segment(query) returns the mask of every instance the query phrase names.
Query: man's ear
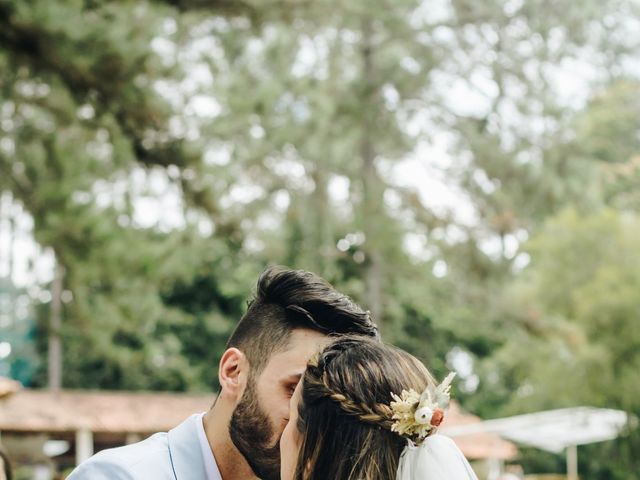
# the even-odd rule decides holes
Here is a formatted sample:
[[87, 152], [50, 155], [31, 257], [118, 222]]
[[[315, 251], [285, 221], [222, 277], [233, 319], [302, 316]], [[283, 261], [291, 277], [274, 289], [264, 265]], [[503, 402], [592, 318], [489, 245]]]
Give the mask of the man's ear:
[[219, 381], [221, 388], [221, 395], [228, 396], [235, 401], [239, 400], [243, 393], [246, 386], [249, 372], [249, 363], [244, 353], [236, 348], [229, 348], [224, 352], [219, 364]]

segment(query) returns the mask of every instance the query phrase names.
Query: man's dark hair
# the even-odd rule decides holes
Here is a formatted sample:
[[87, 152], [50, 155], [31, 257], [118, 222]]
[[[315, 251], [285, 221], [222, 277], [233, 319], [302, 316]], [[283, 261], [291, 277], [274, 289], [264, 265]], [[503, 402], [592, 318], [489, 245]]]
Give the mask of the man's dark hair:
[[297, 328], [308, 328], [330, 335], [354, 334], [378, 338], [378, 330], [370, 315], [348, 297], [339, 292], [324, 279], [311, 272], [275, 266], [266, 269], [261, 275], [257, 283], [256, 294], [227, 343], [227, 348], [235, 347], [241, 350], [248, 358], [253, 374], [260, 372], [274, 352], [285, 347], [293, 330]]

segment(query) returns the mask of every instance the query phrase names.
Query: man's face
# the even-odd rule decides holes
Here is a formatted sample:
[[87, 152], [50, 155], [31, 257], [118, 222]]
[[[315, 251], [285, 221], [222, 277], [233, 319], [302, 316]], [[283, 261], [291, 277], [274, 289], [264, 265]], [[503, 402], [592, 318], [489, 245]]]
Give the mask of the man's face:
[[245, 457], [256, 475], [263, 480], [278, 480], [280, 475], [280, 459], [279, 442], [283, 431], [289, 420], [289, 402], [304, 371], [309, 358], [329, 342], [329, 338], [321, 333], [307, 329], [296, 329], [291, 334], [288, 345], [285, 349], [273, 354], [260, 374], [257, 378], [250, 378], [246, 389], [231, 418], [230, 429], [231, 438], [236, 446]]
[[290, 480], [294, 479], [300, 450], [302, 445], [303, 437], [297, 426], [298, 418], [298, 411], [301, 400], [302, 383], [299, 383], [290, 402], [290, 416], [288, 424], [284, 430], [280, 440], [281, 480]]

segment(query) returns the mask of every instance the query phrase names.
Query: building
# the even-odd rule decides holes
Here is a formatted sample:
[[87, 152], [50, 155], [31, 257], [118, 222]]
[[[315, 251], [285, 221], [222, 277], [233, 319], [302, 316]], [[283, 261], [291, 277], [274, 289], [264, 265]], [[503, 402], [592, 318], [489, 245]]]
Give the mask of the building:
[[[0, 437], [17, 464], [47, 465], [50, 470], [62, 470], [71, 468], [97, 451], [138, 441], [155, 432], [169, 430], [193, 413], [209, 410], [214, 398], [214, 394], [198, 394], [143, 392], [78, 391], [64, 390], [57, 392], [45, 390], [18, 389], [18, 383], [0, 379]], [[515, 446], [494, 434], [483, 433], [454, 438], [463, 452], [480, 472], [488, 471], [505, 460], [513, 458], [517, 452]], [[457, 404], [453, 403], [442, 425], [443, 429], [479, 423], [481, 419], [463, 412]]]
[[[63, 390], [58, 392], [44, 390], [18, 389], [11, 392], [0, 397], [0, 437], [16, 464], [48, 464], [60, 469], [70, 468], [100, 450], [139, 441], [155, 432], [169, 430], [193, 413], [207, 411], [214, 400], [214, 394], [193, 394], [146, 392], [119, 392]], [[6, 380], [0, 383], [0, 389], [7, 384]]]

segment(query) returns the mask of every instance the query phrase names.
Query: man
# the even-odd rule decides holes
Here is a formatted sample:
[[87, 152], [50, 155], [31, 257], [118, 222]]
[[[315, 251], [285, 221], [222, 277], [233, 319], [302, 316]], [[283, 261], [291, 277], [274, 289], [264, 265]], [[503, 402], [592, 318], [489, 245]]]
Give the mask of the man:
[[101, 452], [79, 466], [68, 480], [138, 479], [163, 480], [243, 480], [257, 477], [266, 480], [279, 480], [279, 439], [288, 419], [290, 398], [311, 356], [329, 341], [329, 335], [352, 333], [377, 337], [377, 328], [368, 314], [321, 278], [310, 272], [273, 267], [264, 271], [258, 281], [256, 295], [229, 340], [218, 369], [220, 392], [212, 408], [205, 414], [195, 414], [167, 433], [158, 433], [139, 443]]

